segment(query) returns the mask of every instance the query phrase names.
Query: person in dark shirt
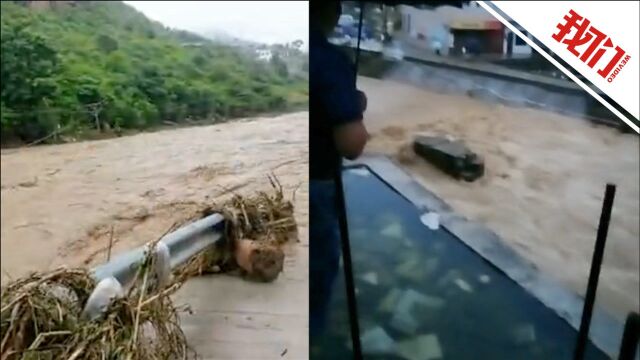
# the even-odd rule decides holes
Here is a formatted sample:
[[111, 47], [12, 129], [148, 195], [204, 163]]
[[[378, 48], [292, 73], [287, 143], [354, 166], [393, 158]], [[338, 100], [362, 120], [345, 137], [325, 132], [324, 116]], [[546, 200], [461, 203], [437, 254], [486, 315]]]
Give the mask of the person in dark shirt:
[[346, 54], [341, 50], [328, 42], [327, 38], [337, 24], [341, 11], [340, 1], [311, 1], [310, 6], [310, 140], [310, 332], [312, 344], [315, 336], [321, 333], [324, 327], [326, 312], [333, 284], [338, 272], [340, 255], [340, 238], [335, 184], [334, 180], [341, 170], [342, 158], [355, 159], [361, 154], [369, 137], [363, 122], [363, 115], [367, 103], [366, 96], [356, 88], [356, 69]]

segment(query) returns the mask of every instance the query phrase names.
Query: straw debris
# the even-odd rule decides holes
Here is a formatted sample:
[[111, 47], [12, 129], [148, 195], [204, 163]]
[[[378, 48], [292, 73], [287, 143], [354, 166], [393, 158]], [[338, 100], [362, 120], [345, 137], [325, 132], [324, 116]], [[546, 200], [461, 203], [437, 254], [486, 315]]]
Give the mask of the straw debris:
[[216, 212], [222, 214], [226, 221], [225, 236], [226, 242], [218, 247], [202, 253], [177, 272], [179, 278], [183, 279], [202, 274], [221, 272], [239, 272], [254, 280], [261, 281], [273, 281], [283, 269], [284, 257], [282, 246], [297, 236], [297, 226], [294, 216], [294, 208], [292, 202], [285, 199], [282, 187], [275, 176], [269, 177], [273, 192], [259, 192], [252, 196], [247, 197], [236, 194], [227, 202], [219, 206], [213, 206], [205, 209], [203, 215], [207, 215]]
[[[292, 203], [284, 199], [282, 187], [275, 177], [269, 177], [274, 193], [260, 192], [250, 198], [237, 195], [221, 206], [203, 206], [199, 216], [205, 216], [215, 212], [223, 214], [226, 220], [226, 242], [201, 253], [179, 269], [174, 270], [171, 281], [161, 288], [154, 272], [156, 259], [152, 251], [147, 252], [134, 280], [120, 297], [110, 301], [102, 316], [90, 317], [82, 313], [92, 292], [98, 286], [87, 269], [64, 269], [32, 274], [3, 286], [1, 296], [1, 333], [0, 360], [23, 359], [124, 359], [131, 360], [154, 359], [189, 359], [197, 356], [188, 346], [184, 333], [180, 327], [178, 313], [189, 309], [176, 307], [170, 298], [190, 277], [208, 273], [225, 272], [239, 272], [260, 281], [273, 281], [283, 269], [284, 255], [281, 246], [297, 235]], [[153, 242], [148, 249], [155, 248]]]
[[154, 258], [150, 251], [139, 268], [134, 282], [125, 295], [110, 302], [103, 315], [92, 320], [83, 314], [83, 310], [96, 284], [88, 271], [83, 269], [60, 269], [47, 273], [35, 273], [24, 279], [14, 281], [2, 290], [1, 330], [2, 334], [1, 359], [124, 359], [131, 360], [154, 359], [185, 359], [194, 357], [195, 353], [188, 348], [185, 336], [179, 325], [178, 316], [179, 309], [175, 307], [169, 296], [179, 288], [178, 283], [155, 291], [152, 273]]

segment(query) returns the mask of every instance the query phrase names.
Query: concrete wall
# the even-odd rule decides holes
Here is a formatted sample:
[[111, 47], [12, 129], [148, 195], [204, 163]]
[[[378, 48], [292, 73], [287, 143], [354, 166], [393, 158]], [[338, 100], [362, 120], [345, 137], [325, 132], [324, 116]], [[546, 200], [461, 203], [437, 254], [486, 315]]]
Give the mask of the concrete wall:
[[446, 93], [464, 93], [472, 97], [485, 101], [511, 106], [519, 106], [541, 108], [548, 110], [582, 115], [586, 114], [587, 108], [586, 97], [581, 94], [562, 93], [549, 90], [533, 85], [493, 78], [477, 74], [471, 74], [461, 70], [447, 69], [406, 62], [401, 62], [386, 74], [385, 78], [391, 79], [405, 83], [409, 83], [415, 86]]
[[361, 53], [361, 71], [361, 75], [408, 84], [421, 88], [442, 93], [464, 94], [483, 101], [518, 107], [530, 107], [579, 116], [588, 115], [588, 95], [580, 89], [551, 88], [543, 85], [509, 78], [503, 78], [455, 67], [445, 67], [410, 61], [383, 62], [377, 54], [369, 53]]

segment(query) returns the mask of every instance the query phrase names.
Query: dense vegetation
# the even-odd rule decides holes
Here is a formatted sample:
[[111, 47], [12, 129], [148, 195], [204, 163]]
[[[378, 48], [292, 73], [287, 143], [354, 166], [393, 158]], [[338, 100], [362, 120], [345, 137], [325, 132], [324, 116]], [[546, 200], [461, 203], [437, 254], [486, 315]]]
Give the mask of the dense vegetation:
[[22, 5], [3, 1], [1, 28], [1, 126], [3, 143], [9, 140], [29, 142], [58, 131], [67, 135], [80, 136], [89, 132], [148, 128], [168, 121], [177, 123], [198, 119], [221, 120], [264, 112], [281, 111], [306, 105], [307, 99], [307, 78], [303, 72], [289, 70], [287, 65], [292, 58], [305, 58], [299, 47], [300, 43], [278, 46], [271, 60], [260, 60], [250, 51], [215, 43], [191, 33], [168, 29], [121, 2], [89, 2], [43, 10], [30, 9]]

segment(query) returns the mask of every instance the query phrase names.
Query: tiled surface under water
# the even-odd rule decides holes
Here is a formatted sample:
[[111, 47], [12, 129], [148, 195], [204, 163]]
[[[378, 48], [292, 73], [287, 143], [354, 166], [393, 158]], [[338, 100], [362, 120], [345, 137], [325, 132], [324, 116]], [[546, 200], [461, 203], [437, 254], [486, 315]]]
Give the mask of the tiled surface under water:
[[[365, 359], [397, 359], [418, 360], [441, 359], [545, 359], [571, 359], [577, 333], [571, 326], [444, 229], [431, 230], [420, 221], [420, 211], [376, 177], [364, 169], [346, 170], [344, 179], [361, 338]], [[335, 285], [328, 329], [321, 339], [312, 339], [311, 359], [352, 359], [351, 340], [343, 276], [342, 271]], [[594, 360], [608, 358], [590, 343], [586, 359]]]

